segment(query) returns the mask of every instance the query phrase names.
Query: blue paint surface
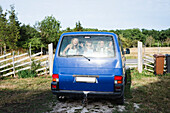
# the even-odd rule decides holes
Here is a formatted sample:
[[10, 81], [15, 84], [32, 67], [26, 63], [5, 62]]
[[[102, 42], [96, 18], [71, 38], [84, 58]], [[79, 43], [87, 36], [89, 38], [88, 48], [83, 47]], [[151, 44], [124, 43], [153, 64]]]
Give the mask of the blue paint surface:
[[[66, 33], [62, 34], [58, 43], [55, 54], [53, 66], [53, 74], [59, 74], [59, 89], [64, 90], [68, 90], [87, 91], [103, 91], [107, 92], [114, 91], [114, 77], [115, 75], [122, 76], [123, 74], [122, 67], [122, 63], [120, 51], [119, 47], [118, 42], [117, 36], [113, 33], [101, 32], [72, 32], [70, 33]], [[67, 36], [65, 35], [106, 35], [113, 36], [114, 39], [116, 56], [111, 58], [90, 58], [90, 61], [89, 61], [83, 57], [60, 57], [59, 58], [58, 53], [63, 36]], [[96, 75], [100, 77], [96, 78], [98, 82], [96, 83], [81, 83], [75, 82], [75, 77], [72, 76], [75, 75], [92, 75], [90, 76]]]

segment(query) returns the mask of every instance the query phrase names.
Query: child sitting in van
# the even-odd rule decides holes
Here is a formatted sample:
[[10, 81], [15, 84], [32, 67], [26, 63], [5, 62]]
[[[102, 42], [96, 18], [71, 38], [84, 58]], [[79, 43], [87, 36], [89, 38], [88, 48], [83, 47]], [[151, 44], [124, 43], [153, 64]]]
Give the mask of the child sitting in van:
[[106, 55], [107, 53], [107, 47], [105, 47], [105, 45], [104, 41], [100, 41], [99, 40], [98, 45], [96, 49], [96, 53], [97, 52], [101, 55]]
[[[66, 55], [66, 52], [67, 52], [67, 55], [77, 55], [78, 54], [79, 44], [78, 44], [79, 43], [79, 40], [77, 38], [74, 38], [71, 40], [71, 44], [67, 45], [67, 47], [64, 49], [63, 54], [65, 56]], [[67, 51], [68, 51], [68, 52]]]
[[84, 50], [84, 55], [89, 55], [93, 54], [93, 46], [91, 42], [86, 41], [86, 42]]
[[113, 45], [112, 41], [110, 41], [108, 45], [107, 52], [108, 50], [108, 55], [110, 56], [114, 56]]

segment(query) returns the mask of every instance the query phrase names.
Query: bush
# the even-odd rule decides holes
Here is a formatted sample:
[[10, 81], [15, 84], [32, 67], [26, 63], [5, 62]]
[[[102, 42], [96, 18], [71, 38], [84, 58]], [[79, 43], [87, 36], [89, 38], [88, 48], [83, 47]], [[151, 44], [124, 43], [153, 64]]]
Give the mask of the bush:
[[24, 70], [19, 72], [18, 71], [18, 76], [19, 78], [23, 78], [36, 77], [38, 75], [30, 70]]
[[36, 70], [41, 67], [40, 63], [40, 61], [37, 65], [36, 62], [33, 61], [31, 65], [31, 70], [25, 70], [18, 72], [18, 76], [19, 78], [23, 78], [36, 77], [37, 75], [37, 74]]

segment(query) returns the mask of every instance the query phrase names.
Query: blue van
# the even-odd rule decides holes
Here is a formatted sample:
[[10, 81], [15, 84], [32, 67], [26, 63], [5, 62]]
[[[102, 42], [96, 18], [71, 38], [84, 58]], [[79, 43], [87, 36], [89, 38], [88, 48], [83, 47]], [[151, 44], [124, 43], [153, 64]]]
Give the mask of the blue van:
[[123, 48], [121, 42], [116, 34], [112, 33], [104, 32], [71, 32], [62, 34], [58, 43], [55, 54], [53, 66], [53, 73], [52, 78], [51, 89], [53, 94], [57, 95], [59, 101], [63, 96], [68, 97], [80, 96], [81, 97], [92, 97], [96, 96], [117, 99], [119, 104], [123, 104], [124, 102], [125, 75], [125, 60]]

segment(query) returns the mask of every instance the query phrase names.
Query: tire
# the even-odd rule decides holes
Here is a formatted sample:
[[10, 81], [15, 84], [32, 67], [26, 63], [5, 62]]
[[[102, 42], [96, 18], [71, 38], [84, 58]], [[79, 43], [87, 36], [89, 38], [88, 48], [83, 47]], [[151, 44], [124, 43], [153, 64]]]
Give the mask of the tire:
[[122, 96], [116, 100], [117, 104], [122, 105], [124, 104], [124, 94], [122, 94]]
[[127, 74], [125, 72], [125, 86], [127, 83]]

